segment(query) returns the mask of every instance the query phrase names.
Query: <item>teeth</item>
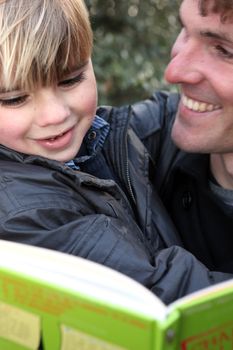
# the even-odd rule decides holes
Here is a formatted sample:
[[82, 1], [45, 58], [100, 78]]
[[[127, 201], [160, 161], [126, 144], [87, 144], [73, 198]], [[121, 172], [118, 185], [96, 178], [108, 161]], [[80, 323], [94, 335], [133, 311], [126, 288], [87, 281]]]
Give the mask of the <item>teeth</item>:
[[182, 97], [182, 101], [185, 107], [186, 107], [191, 110], [198, 112], [210, 112], [221, 108], [221, 106], [219, 105], [208, 104], [206, 103], [197, 101], [187, 97], [188, 96], [183, 95]]
[[53, 141], [58, 138], [64, 135], [64, 133], [62, 133], [54, 137], [48, 138], [48, 140]]

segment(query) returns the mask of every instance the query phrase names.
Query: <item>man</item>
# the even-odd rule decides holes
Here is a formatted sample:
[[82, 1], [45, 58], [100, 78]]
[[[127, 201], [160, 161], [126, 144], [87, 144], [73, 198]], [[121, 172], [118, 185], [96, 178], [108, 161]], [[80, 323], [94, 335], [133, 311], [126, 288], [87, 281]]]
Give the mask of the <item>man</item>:
[[185, 151], [193, 154], [185, 155], [173, 173], [175, 190], [165, 195], [165, 201], [176, 223], [185, 247], [209, 267], [216, 270], [228, 272], [233, 272], [233, 256], [232, 251], [233, 235], [233, 21], [233, 1], [211, 1], [183, 0], [180, 10], [180, 18], [183, 27], [172, 49], [172, 59], [166, 71], [166, 78], [171, 83], [180, 84], [181, 96], [178, 112], [172, 130], [172, 139], [178, 147]]
[[[161, 102], [161, 95], [157, 94], [148, 102], [134, 105], [134, 110], [142, 112], [146, 109], [151, 111], [151, 117], [155, 119], [153, 113], [160, 118], [160, 122], [151, 127], [157, 130], [157, 136], [154, 142], [154, 155], [157, 165], [155, 183], [162, 199], [175, 224], [184, 248], [192, 253], [211, 270], [233, 273], [233, 255], [232, 251], [233, 243], [233, 1], [209, 0], [183, 0], [180, 9], [180, 17], [182, 28], [172, 50], [171, 60], [164, 74], [168, 82], [179, 85], [181, 96], [176, 115], [172, 116], [171, 111], [165, 109], [174, 98], [171, 94], [167, 99], [167, 105]], [[156, 102], [156, 108], [152, 105]], [[163, 119], [165, 113], [167, 118]]]

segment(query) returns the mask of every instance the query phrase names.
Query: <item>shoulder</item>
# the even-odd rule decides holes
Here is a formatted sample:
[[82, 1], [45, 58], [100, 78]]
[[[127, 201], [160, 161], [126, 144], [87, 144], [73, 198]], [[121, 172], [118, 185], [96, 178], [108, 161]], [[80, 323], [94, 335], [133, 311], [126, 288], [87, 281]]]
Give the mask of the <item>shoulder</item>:
[[127, 124], [130, 117], [131, 112], [131, 106], [129, 105], [124, 105], [119, 107], [109, 106], [100, 106], [97, 110], [97, 115], [99, 116], [111, 124], [113, 129], [116, 127], [124, 126]]
[[151, 97], [143, 101], [138, 102], [132, 105], [132, 116], [130, 125], [135, 131], [142, 139], [146, 138], [152, 134], [169, 125], [173, 122], [178, 107], [179, 99], [179, 95], [174, 93], [162, 92], [154, 92]]
[[1, 210], [6, 207], [8, 212], [13, 211], [22, 210], [33, 207], [40, 207], [59, 204], [61, 202], [61, 198], [66, 196], [67, 189], [66, 178], [58, 168], [52, 165], [52, 162], [48, 161], [44, 158], [44, 164], [42, 158], [34, 156], [28, 156], [0, 147], [0, 206]]
[[163, 127], [172, 123], [174, 119], [178, 106], [180, 96], [179, 94], [160, 91], [152, 94], [150, 98], [137, 102], [131, 105], [126, 105], [118, 107], [106, 106], [102, 106], [98, 108], [97, 113], [99, 115], [113, 125], [119, 127], [130, 126], [140, 138], [140, 139], [144, 139], [159, 130]]

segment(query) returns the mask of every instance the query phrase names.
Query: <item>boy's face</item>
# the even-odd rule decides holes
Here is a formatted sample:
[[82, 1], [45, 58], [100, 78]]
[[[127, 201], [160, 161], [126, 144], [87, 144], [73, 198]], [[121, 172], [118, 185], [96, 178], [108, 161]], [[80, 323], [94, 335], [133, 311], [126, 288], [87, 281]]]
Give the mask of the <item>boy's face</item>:
[[42, 88], [32, 92], [18, 91], [0, 92], [0, 144], [23, 153], [42, 156], [63, 162], [67, 161], [76, 156], [85, 135], [92, 123], [96, 111], [97, 103], [97, 95], [95, 78], [91, 61], [89, 60], [84, 66], [79, 68], [71, 74], [65, 77], [54, 87]]
[[198, 0], [183, 0], [180, 10], [180, 16], [183, 27], [176, 41], [172, 50], [172, 58], [167, 68], [165, 75], [166, 79], [171, 83], [180, 85], [182, 97], [176, 119], [173, 127], [172, 134], [174, 141], [183, 149], [190, 152], [219, 153], [233, 153], [233, 18], [229, 18], [226, 22], [221, 22], [220, 15], [215, 13], [210, 13], [205, 17], [201, 16], [198, 7]]

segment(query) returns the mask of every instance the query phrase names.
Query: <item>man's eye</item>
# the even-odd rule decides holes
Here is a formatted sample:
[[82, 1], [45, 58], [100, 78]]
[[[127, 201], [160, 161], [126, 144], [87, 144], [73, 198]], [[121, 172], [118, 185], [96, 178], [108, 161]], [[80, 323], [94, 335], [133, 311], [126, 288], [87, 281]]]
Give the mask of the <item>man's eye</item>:
[[85, 75], [83, 71], [82, 73], [78, 74], [78, 75], [68, 79], [63, 80], [59, 82], [58, 86], [65, 87], [72, 87], [72, 86], [77, 84], [83, 81], [84, 79], [85, 81]]
[[225, 58], [232, 59], [233, 57], [233, 52], [229, 51], [222, 46], [220, 45], [216, 45], [215, 48], [218, 53], [223, 57]]
[[28, 97], [28, 95], [23, 95], [25, 96], [11, 97], [13, 98], [1, 99], [0, 97], [0, 105], [6, 107], [15, 107], [23, 105], [26, 101]]

